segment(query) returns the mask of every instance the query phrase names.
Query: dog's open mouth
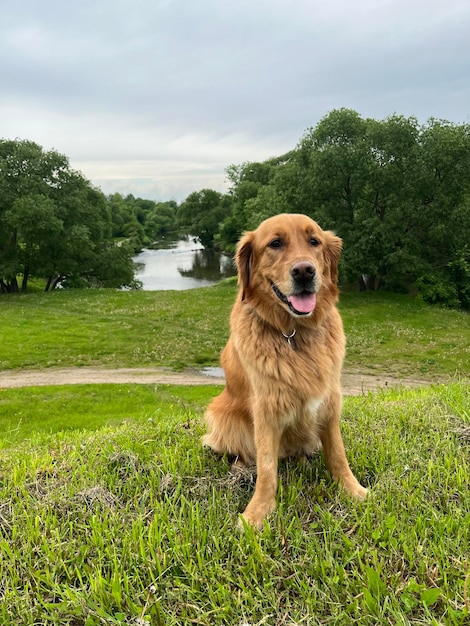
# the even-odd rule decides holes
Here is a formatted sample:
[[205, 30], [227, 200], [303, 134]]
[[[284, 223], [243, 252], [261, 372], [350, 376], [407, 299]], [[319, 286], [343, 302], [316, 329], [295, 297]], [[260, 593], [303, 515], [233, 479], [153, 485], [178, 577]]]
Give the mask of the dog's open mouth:
[[308, 315], [314, 311], [316, 304], [316, 293], [304, 290], [298, 294], [287, 296], [280, 291], [276, 285], [272, 282], [272, 289], [277, 296], [283, 303], [287, 304], [292, 313], [296, 315]]

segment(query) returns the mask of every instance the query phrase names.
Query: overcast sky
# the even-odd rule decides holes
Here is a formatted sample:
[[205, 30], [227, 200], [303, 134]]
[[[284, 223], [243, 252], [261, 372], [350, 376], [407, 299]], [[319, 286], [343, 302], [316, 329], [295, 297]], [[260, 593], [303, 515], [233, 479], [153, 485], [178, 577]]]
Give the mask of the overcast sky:
[[79, 0], [3, 0], [0, 9], [0, 137], [28, 139], [66, 155], [74, 167], [106, 193], [128, 193], [155, 200], [184, 199], [189, 193], [207, 187], [222, 191], [226, 189], [225, 169], [229, 164], [267, 159], [294, 148], [306, 130], [335, 108], [353, 108], [364, 117], [384, 118], [392, 114], [414, 115], [423, 123], [431, 116], [459, 123], [470, 123], [470, 0]]

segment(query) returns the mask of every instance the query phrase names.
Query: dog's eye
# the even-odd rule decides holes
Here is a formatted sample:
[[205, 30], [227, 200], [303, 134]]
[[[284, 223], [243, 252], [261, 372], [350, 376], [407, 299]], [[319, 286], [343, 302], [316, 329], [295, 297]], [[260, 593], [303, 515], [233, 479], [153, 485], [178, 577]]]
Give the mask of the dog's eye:
[[319, 240], [314, 237], [311, 237], [310, 241], [310, 245], [314, 247], [316, 247], [320, 245], [320, 244]]
[[278, 238], [273, 240], [268, 244], [268, 247], [275, 249], [277, 249], [281, 248], [283, 244], [281, 239]]

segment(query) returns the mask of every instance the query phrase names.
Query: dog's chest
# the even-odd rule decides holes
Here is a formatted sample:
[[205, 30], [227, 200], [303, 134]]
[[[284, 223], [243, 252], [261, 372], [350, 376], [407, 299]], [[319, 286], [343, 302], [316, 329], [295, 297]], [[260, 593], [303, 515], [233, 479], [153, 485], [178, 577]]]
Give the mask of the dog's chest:
[[234, 337], [235, 348], [239, 354], [244, 369], [252, 386], [259, 392], [269, 394], [278, 394], [282, 388], [289, 392], [289, 397], [293, 394], [305, 403], [310, 398], [323, 398], [334, 369], [332, 361], [323, 343], [308, 342], [300, 336], [295, 346], [291, 345], [280, 332], [278, 338], [271, 335], [250, 337]]

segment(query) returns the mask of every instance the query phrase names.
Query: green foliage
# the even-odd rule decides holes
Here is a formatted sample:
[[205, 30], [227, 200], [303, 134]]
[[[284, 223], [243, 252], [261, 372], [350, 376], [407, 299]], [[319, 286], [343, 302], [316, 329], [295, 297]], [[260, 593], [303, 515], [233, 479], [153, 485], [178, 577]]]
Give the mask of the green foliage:
[[130, 194], [124, 197], [120, 194], [116, 193], [107, 197], [107, 201], [112, 217], [112, 232], [114, 238], [125, 238], [132, 247], [135, 252], [141, 250], [143, 246], [150, 244], [159, 238], [178, 233], [178, 227], [176, 219], [177, 204], [175, 201], [159, 202], [137, 198]]
[[116, 238], [125, 238], [132, 246], [134, 251], [140, 250], [143, 244], [145, 237], [144, 229], [142, 224], [137, 218], [134, 208], [134, 198], [131, 194], [125, 198], [120, 194], [116, 193], [107, 197], [107, 202], [112, 218], [112, 235]]
[[470, 237], [470, 127], [433, 119], [420, 126], [415, 118], [394, 115], [381, 121], [362, 118], [356, 111], [342, 109], [333, 111], [305, 133], [296, 149], [277, 160], [271, 159], [262, 164], [248, 163], [227, 169], [232, 184], [233, 210], [222, 224], [217, 236], [228, 249], [243, 230], [253, 228], [263, 219], [281, 211], [307, 213], [325, 228], [334, 230], [344, 239], [344, 252], [341, 269], [342, 281], [360, 283], [361, 288], [419, 289], [426, 301], [468, 308], [468, 241]]
[[[117, 194], [105, 198], [68, 165], [67, 158], [53, 151], [46, 152], [32, 142], [0, 141], [0, 292], [20, 290], [17, 279], [20, 275], [24, 292], [30, 278], [45, 278], [48, 289], [61, 280], [64, 285], [111, 286], [119, 285], [136, 286], [130, 255], [162, 237], [181, 233], [196, 236], [205, 247], [233, 251], [243, 231], [255, 228], [263, 219], [281, 212], [300, 212], [312, 216], [323, 228], [335, 230], [345, 243], [340, 272], [343, 284], [356, 284], [364, 290], [418, 291], [427, 302], [470, 309], [470, 125], [431, 119], [421, 126], [416, 118], [393, 115], [383, 120], [367, 119], [349, 108], [331, 111], [315, 127], [307, 130], [294, 150], [261, 163], [246, 162], [226, 168], [231, 187], [227, 195], [207, 188], [190, 194], [179, 207], [175, 201], [159, 202]], [[110, 236], [126, 241], [118, 251], [109, 247]]]
[[177, 205], [176, 201], [157, 202], [146, 215], [145, 230], [147, 235], [152, 241], [159, 237], [165, 237], [165, 236], [177, 233], [177, 222], [176, 217]]
[[[287, 162], [289, 155], [285, 155], [274, 159], [271, 159], [263, 163], [244, 163], [238, 166], [232, 165], [227, 168], [227, 176], [232, 185], [230, 196], [232, 201], [230, 213], [222, 222], [217, 233], [214, 238], [218, 246], [224, 250], [233, 251], [236, 243], [244, 231], [254, 228], [264, 219], [274, 214], [290, 210], [282, 203], [281, 198], [286, 193], [271, 193], [274, 187], [270, 184], [273, 175], [280, 171], [279, 164]], [[280, 184], [279, 189], [284, 188]]]
[[464, 244], [462, 248], [455, 255], [455, 260], [449, 263], [448, 267], [453, 276], [453, 283], [457, 291], [457, 298], [464, 308], [470, 309], [470, 245]]
[[[70, 169], [67, 158], [54, 151], [45, 151], [34, 142], [0, 140], [0, 292], [14, 292], [18, 290], [17, 276], [22, 276], [22, 292], [26, 291], [30, 276], [46, 280], [46, 289], [53, 289], [59, 281], [64, 284], [74, 282], [83, 285], [100, 285], [129, 286], [133, 284], [133, 269], [130, 250], [125, 247], [118, 251], [111, 251], [111, 218], [104, 196], [77, 172]], [[111, 278], [108, 264], [111, 259], [114, 264]]]
[[181, 230], [198, 238], [205, 248], [213, 248], [215, 244], [215, 235], [218, 231], [220, 225], [229, 214], [231, 206], [231, 198], [211, 189], [203, 189], [203, 190], [191, 193], [179, 207], [177, 213], [178, 222]]

